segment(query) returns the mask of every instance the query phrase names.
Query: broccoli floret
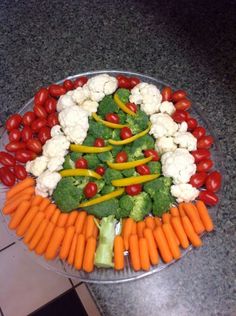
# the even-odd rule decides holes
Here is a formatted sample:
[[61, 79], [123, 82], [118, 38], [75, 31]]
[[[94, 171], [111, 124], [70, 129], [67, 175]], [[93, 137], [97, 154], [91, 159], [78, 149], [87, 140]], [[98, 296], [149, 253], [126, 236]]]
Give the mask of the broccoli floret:
[[[83, 190], [85, 186], [89, 181], [90, 183], [90, 179], [89, 177], [77, 176], [75, 177], [74, 178], [74, 182], [75, 186]], [[92, 178], [91, 178], [92, 179], [91, 181], [95, 180]]]
[[75, 164], [73, 160], [71, 158], [69, 154], [67, 156], [66, 154], [65, 160], [63, 164], [63, 169], [71, 169], [75, 168]]
[[98, 113], [98, 115], [100, 115], [104, 117], [107, 113], [116, 112], [114, 113], [118, 112], [119, 108], [118, 107], [113, 99], [112, 95], [108, 95], [103, 98], [101, 102], [99, 102]]
[[170, 187], [172, 183], [172, 182], [171, 178], [167, 177], [160, 177], [160, 178], [150, 181], [144, 184], [143, 188], [145, 192], [147, 192], [153, 199], [157, 193], [157, 192], [161, 192], [161, 194], [168, 193], [170, 192]]
[[111, 185], [105, 185], [101, 191], [102, 196], [103, 195], [113, 192], [115, 189], [115, 187]]
[[71, 160], [74, 162], [79, 158], [83, 157], [82, 156], [82, 153], [78, 152], [71, 152], [70, 155]]
[[127, 89], [121, 88], [117, 90], [116, 93], [121, 101], [124, 103], [128, 103], [129, 101], [130, 91]]
[[131, 168], [129, 169], [123, 170], [122, 173], [125, 177], [129, 177], [136, 176], [137, 175], [137, 171], [136, 173], [135, 168]]
[[122, 209], [129, 214], [133, 208], [134, 206], [134, 198], [132, 196], [128, 195], [125, 195], [121, 197], [119, 201], [120, 208]]
[[126, 122], [127, 117], [126, 113], [121, 110], [119, 110], [117, 114], [118, 114], [119, 118], [119, 123], [121, 124], [125, 124]]
[[100, 153], [97, 155], [98, 159], [102, 162], [107, 162], [107, 161], [111, 162], [113, 161], [113, 157], [110, 151], [108, 151], [106, 152]]
[[118, 153], [123, 150], [124, 146], [113, 146], [112, 150], [111, 151], [112, 154], [114, 158], [115, 158]]
[[97, 191], [98, 193], [101, 192], [105, 185], [105, 181], [100, 179], [101, 180], [94, 180], [93, 178], [92, 182], [96, 183], [97, 187]]
[[136, 158], [143, 156], [142, 151], [147, 149], [155, 147], [154, 146], [154, 139], [149, 135], [144, 135], [144, 136], [134, 141], [131, 148], [131, 154]]
[[114, 180], [123, 178], [123, 176], [121, 172], [120, 171], [108, 168], [105, 173], [104, 176], [104, 177], [106, 184], [111, 184], [111, 181]]
[[171, 206], [175, 201], [175, 200], [171, 194], [167, 192], [160, 192], [160, 191], [156, 193], [153, 199], [153, 211], [152, 211], [155, 216], [162, 216], [163, 213], [169, 210]]
[[134, 201], [134, 205], [129, 215], [129, 217], [133, 218], [135, 221], [139, 221], [141, 220], [151, 211], [152, 207], [152, 202], [150, 196], [145, 192], [141, 192], [139, 195], [133, 196]]
[[87, 135], [87, 136], [84, 141], [83, 144], [84, 145], [89, 146], [93, 146], [94, 144], [94, 142], [96, 138], [95, 137], [91, 135]]
[[129, 217], [130, 211], [129, 211], [125, 209], [119, 208], [116, 213], [116, 218], [118, 219], [125, 218]]
[[114, 129], [112, 133], [112, 139], [116, 140], [120, 140], [120, 129]]
[[87, 160], [88, 166], [89, 169], [93, 169], [97, 167], [100, 163], [100, 162], [96, 154], [87, 154], [82, 158], [85, 158]]
[[153, 174], [160, 174], [161, 172], [161, 163], [158, 161], [151, 161], [147, 164], [150, 170], [150, 173]]
[[66, 177], [61, 179], [58, 183], [56, 188], [53, 193], [53, 198], [58, 207], [64, 212], [68, 212], [74, 209], [78, 208], [78, 207], [83, 196], [83, 194], [82, 189], [78, 187], [75, 185], [75, 181], [73, 177]]
[[136, 134], [144, 130], [148, 127], [149, 118], [148, 118], [147, 114], [140, 110], [138, 110], [135, 116], [127, 115], [127, 116], [126, 120], [130, 127], [133, 134]]
[[119, 208], [119, 203], [118, 199], [114, 198], [109, 200], [90, 206], [84, 208], [88, 213], [93, 215], [97, 217], [98, 218], [102, 218], [110, 215], [114, 215], [115, 216], [117, 211]]
[[112, 129], [99, 122], [98, 122], [91, 120], [89, 122], [89, 128], [88, 133], [95, 137], [96, 138], [101, 138], [108, 139], [112, 137]]

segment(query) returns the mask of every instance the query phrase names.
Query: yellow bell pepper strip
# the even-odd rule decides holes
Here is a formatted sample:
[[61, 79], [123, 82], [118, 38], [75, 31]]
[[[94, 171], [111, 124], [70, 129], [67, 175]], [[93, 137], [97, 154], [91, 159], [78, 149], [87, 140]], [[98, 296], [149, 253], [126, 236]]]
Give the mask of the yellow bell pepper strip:
[[141, 165], [145, 164], [152, 160], [153, 158], [151, 155], [150, 157], [144, 158], [139, 160], [127, 162], [121, 163], [114, 163], [107, 161], [108, 166], [113, 169], [118, 170], [123, 170], [128, 169]]
[[92, 177], [97, 179], [101, 179], [103, 177], [94, 171], [89, 169], [67, 169], [59, 172], [62, 177], [77, 176], [83, 176]]
[[99, 147], [93, 146], [87, 146], [75, 144], [71, 144], [70, 146], [70, 150], [74, 152], [91, 153], [100, 153], [110, 151], [112, 148], [112, 146]]
[[112, 181], [112, 185], [117, 187], [130, 186], [128, 185], [138, 184], [150, 181], [155, 179], [159, 177], [161, 175], [157, 174], [151, 174], [149, 175], [137, 176], [126, 178], [114, 180]]
[[124, 102], [121, 101], [117, 93], [115, 93], [114, 98], [114, 100], [118, 107], [126, 113], [132, 116], [135, 116], [136, 114], [136, 113], [132, 111], [126, 106]]
[[112, 192], [99, 197], [93, 199], [82, 203], [78, 206], [81, 207], [85, 207], [97, 204], [111, 199], [119, 196], [123, 194], [124, 192], [124, 188], [120, 188]]
[[109, 139], [108, 142], [113, 145], [117, 145], [118, 146], [128, 144], [147, 134], [150, 130], [151, 124], [149, 124], [148, 128], [141, 132], [129, 138], [122, 140], [117, 140]]
[[104, 125], [108, 127], [116, 129], [120, 129], [129, 125], [118, 124], [106, 121], [101, 119], [96, 113], [92, 113], [93, 118], [98, 122], [100, 122]]

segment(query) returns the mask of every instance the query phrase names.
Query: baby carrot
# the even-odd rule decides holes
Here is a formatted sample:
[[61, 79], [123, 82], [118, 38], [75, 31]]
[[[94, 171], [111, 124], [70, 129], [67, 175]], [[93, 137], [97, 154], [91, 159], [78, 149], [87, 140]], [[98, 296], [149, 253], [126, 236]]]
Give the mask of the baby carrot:
[[137, 235], [131, 235], [129, 238], [129, 244], [130, 248], [129, 248], [131, 264], [133, 268], [135, 271], [139, 271], [141, 268], [140, 256], [139, 249], [139, 244]]
[[52, 223], [56, 224], [61, 213], [59, 209], [57, 207], [54, 211], [54, 212], [50, 220]]
[[28, 244], [33, 236], [35, 232], [44, 218], [44, 213], [42, 212], [38, 212], [28, 228], [25, 234], [24, 239], [23, 239], [26, 244]]
[[185, 216], [186, 214], [185, 215], [184, 205], [183, 207], [184, 203], [182, 201], [180, 204], [179, 202], [178, 208], [180, 216]]
[[30, 207], [31, 203], [28, 201], [22, 201], [17, 208], [14, 214], [9, 223], [8, 227], [11, 229], [15, 229], [20, 223], [28, 211]]
[[187, 216], [183, 216], [181, 220], [182, 220], [182, 224], [185, 232], [188, 238], [193, 245], [193, 246], [198, 247], [200, 247], [202, 245], [202, 241], [201, 240], [195, 231], [188, 217]]
[[162, 218], [162, 222], [165, 223], [169, 223], [170, 221], [170, 217], [171, 217], [170, 213], [163, 213]]
[[129, 236], [130, 236], [132, 232], [133, 222], [134, 222], [132, 218], [128, 218], [125, 222], [124, 230], [124, 234], [123, 239], [124, 237], [124, 242], [125, 250], [128, 250], [129, 248]]
[[49, 221], [48, 226], [47, 226], [45, 231], [42, 237], [37, 245], [35, 249], [35, 253], [39, 255], [42, 255], [46, 250], [50, 240], [55, 228], [55, 224]]
[[182, 225], [180, 217], [171, 217], [171, 224], [179, 240], [181, 245], [184, 249], [188, 248], [189, 244], [189, 242], [186, 234]]
[[29, 177], [28, 177], [23, 180], [24, 181], [19, 182], [8, 191], [6, 195], [7, 199], [11, 198], [12, 197], [18, 193], [31, 186], [34, 186], [35, 184], [35, 180], [33, 178]]
[[205, 229], [202, 223], [197, 210], [194, 204], [190, 203], [184, 203], [184, 205], [183, 206], [186, 214], [189, 218], [193, 226], [193, 227], [197, 234], [199, 234], [203, 233]]
[[50, 220], [54, 213], [56, 209], [56, 205], [52, 203], [48, 205], [44, 211], [45, 217], [46, 218], [49, 220]]
[[35, 188], [33, 187], [29, 187], [23, 190], [23, 191], [18, 193], [6, 201], [6, 204], [10, 203], [17, 199], [22, 195], [25, 194], [30, 195], [32, 196], [35, 192]]
[[68, 259], [67, 257], [67, 262], [71, 265], [75, 264], [74, 263], [76, 249], [78, 236], [77, 234], [74, 234], [71, 245], [69, 252]]
[[47, 226], [49, 222], [48, 219], [44, 218], [42, 222], [40, 224], [32, 238], [29, 244], [28, 245], [29, 249], [32, 250], [35, 248], [42, 237], [44, 232], [45, 231]]
[[150, 216], [146, 217], [144, 221], [145, 221], [146, 227], [150, 228], [152, 231], [154, 229], [156, 225], [155, 222], [154, 218], [155, 217]]
[[99, 231], [97, 225], [96, 224], [94, 225], [93, 236], [96, 240], [97, 239]]
[[171, 223], [164, 223], [162, 226], [163, 231], [167, 240], [168, 244], [172, 254], [175, 259], [179, 259], [181, 257], [181, 253], [175, 238], [175, 235], [173, 234], [173, 230], [170, 224]]
[[43, 198], [43, 197], [39, 195], [35, 195], [32, 199], [32, 206], [37, 206], [42, 202]]
[[140, 261], [142, 270], [149, 271], [150, 269], [150, 264], [148, 248], [147, 241], [145, 238], [140, 238], [139, 241], [139, 245]]
[[124, 236], [124, 231], [125, 223], [127, 219], [128, 218], [122, 218], [122, 229], [121, 234], [123, 238]]
[[196, 203], [197, 210], [199, 215], [206, 230], [208, 232], [212, 231], [214, 229], [214, 225], [210, 216], [207, 208], [204, 202], [200, 200], [199, 199]]
[[92, 272], [94, 268], [94, 259], [96, 247], [96, 239], [93, 237], [89, 237], [86, 244], [83, 261], [83, 270], [86, 272]]
[[124, 268], [124, 242], [122, 236], [118, 235], [117, 235], [114, 240], [114, 266], [115, 270], [123, 270]]
[[56, 224], [57, 224], [57, 226], [61, 227], [65, 227], [66, 225], [67, 219], [68, 221], [69, 214], [67, 213], [63, 213], [61, 212], [59, 216], [58, 220]]
[[4, 206], [2, 210], [4, 215], [7, 215], [14, 212], [22, 201], [29, 201], [31, 199], [31, 195], [27, 194], [22, 194], [24, 195], [21, 195], [18, 199], [14, 200], [10, 203], [8, 203], [8, 204]]
[[38, 206], [31, 206], [31, 207], [25, 216], [22, 220], [18, 227], [16, 231], [16, 234], [19, 236], [23, 236], [33, 220], [36, 215], [38, 211]]
[[147, 241], [149, 257], [152, 264], [154, 265], [158, 264], [159, 260], [158, 253], [156, 245], [152, 231], [150, 228], [145, 228], [144, 231], [144, 236]]
[[63, 260], [67, 258], [69, 254], [70, 248], [72, 243], [73, 237], [75, 233], [75, 228], [74, 226], [70, 226], [66, 228], [66, 230], [64, 238], [62, 242], [62, 245], [60, 250], [59, 257]]
[[89, 237], [93, 236], [94, 228], [95, 227], [94, 216], [92, 215], [88, 215], [87, 218], [86, 222], [85, 237], [86, 241]]
[[173, 217], [180, 216], [180, 215], [179, 211], [177, 207], [171, 207], [170, 210], [170, 212]]
[[131, 234], [137, 234], [137, 223], [134, 221], [133, 223], [132, 230]]
[[158, 217], [154, 217], [155, 223], [157, 228], [158, 227], [162, 225], [161, 219]]
[[51, 203], [50, 199], [46, 198], [43, 198], [40, 204], [39, 205], [39, 211], [45, 211], [45, 210]]
[[74, 267], [79, 270], [82, 266], [84, 256], [85, 244], [85, 236], [83, 234], [79, 234], [78, 236], [76, 248], [75, 255], [74, 263]]
[[62, 241], [64, 237], [65, 232], [65, 228], [63, 227], [58, 227], [56, 226], [54, 230], [48, 245], [46, 250], [44, 256], [47, 260], [51, 260], [54, 259], [60, 246]]
[[75, 210], [71, 212], [70, 211], [68, 219], [66, 223], [66, 227], [73, 225], [74, 225], [78, 215], [78, 211], [76, 210]]
[[144, 221], [141, 221], [137, 222], [137, 234], [139, 238], [142, 238], [143, 236], [143, 231], [146, 226], [145, 222]]
[[161, 226], [154, 228], [153, 234], [159, 250], [161, 256], [163, 261], [167, 263], [173, 260], [173, 257], [168, 245], [168, 243], [166, 239], [165, 235]]
[[79, 211], [78, 214], [75, 224], [75, 229], [77, 234], [80, 234], [82, 232], [83, 228], [87, 215], [88, 214], [84, 211]]

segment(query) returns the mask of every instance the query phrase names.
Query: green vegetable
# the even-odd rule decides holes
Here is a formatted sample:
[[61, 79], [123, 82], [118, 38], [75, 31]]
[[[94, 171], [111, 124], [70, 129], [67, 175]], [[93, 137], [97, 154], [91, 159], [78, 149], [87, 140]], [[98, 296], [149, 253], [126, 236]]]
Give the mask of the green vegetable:
[[63, 169], [71, 169], [75, 168], [75, 164], [73, 160], [71, 158], [69, 154], [67, 156], [66, 154], [65, 160], [63, 164]]
[[158, 191], [163, 193], [170, 192], [170, 187], [172, 183], [172, 182], [171, 178], [167, 177], [160, 177], [160, 178], [150, 181], [144, 184], [143, 188], [145, 192], [147, 192], [153, 199]]
[[137, 175], [137, 171], [136, 173], [135, 168], [131, 168], [129, 169], [123, 170], [122, 173], [125, 177], [129, 177], [136, 176]]
[[114, 129], [112, 133], [112, 139], [116, 140], [120, 140], [120, 129]]
[[106, 168], [106, 171], [104, 175], [104, 177], [106, 184], [111, 184], [111, 181], [114, 180], [123, 178], [123, 176], [121, 172], [120, 171], [108, 168], [107, 170]]
[[123, 208], [119, 208], [116, 213], [116, 218], [119, 219], [129, 217], [130, 211], [126, 209]]
[[115, 216], [117, 211], [119, 208], [119, 202], [117, 198], [113, 198], [113, 199], [108, 200], [91, 206], [83, 207], [88, 213], [93, 215], [97, 217], [98, 218], [102, 218], [110, 215], [114, 215]]
[[150, 196], [145, 192], [141, 192], [140, 194], [132, 197], [134, 201], [134, 204], [132, 209], [129, 215], [129, 217], [133, 218], [135, 221], [139, 221], [141, 220], [151, 211], [152, 207], [152, 202]]
[[70, 155], [71, 160], [74, 162], [79, 158], [83, 157], [82, 156], [82, 153], [76, 152], [71, 152]]
[[114, 158], [115, 158], [118, 153], [123, 150], [124, 146], [113, 146], [113, 149], [111, 151], [112, 154]]
[[94, 142], [96, 138], [95, 137], [91, 135], [87, 135], [87, 136], [84, 141], [83, 144], [84, 145], [89, 146], [93, 146], [94, 144]]
[[124, 215], [125, 216], [119, 216], [122, 217], [128, 217], [130, 213], [134, 206], [134, 201], [133, 197], [132, 197], [129, 195], [125, 195], [121, 197], [119, 201], [120, 208], [122, 211]]
[[119, 123], [122, 124], [126, 124], [127, 114], [121, 110], [119, 110], [117, 114], [118, 114], [119, 118]]
[[112, 137], [112, 129], [106, 126], [100, 122], [96, 122], [96, 121], [90, 119], [89, 122], [89, 128], [88, 133], [96, 138], [100, 138], [109, 139]]
[[89, 170], [90, 169], [94, 169], [100, 164], [100, 160], [99, 160], [97, 155], [95, 154], [87, 154], [82, 157], [85, 158], [87, 161]]
[[168, 211], [170, 211], [169, 210], [171, 206], [175, 201], [174, 197], [169, 193], [163, 193], [157, 192], [153, 200], [153, 214], [156, 216], [162, 216], [162, 214]]
[[106, 162], [107, 161], [111, 162], [113, 161], [113, 157], [110, 151], [106, 151], [108, 152], [105, 152], [97, 154], [98, 159], [102, 162]]
[[136, 140], [132, 143], [131, 150], [131, 154], [136, 158], [142, 157], [143, 155], [142, 151], [148, 149], [153, 148], [154, 146], [154, 141], [153, 137], [147, 134], [147, 135], [144, 136]]
[[101, 190], [103, 189], [105, 185], [105, 181], [101, 179], [102, 180], [95, 180], [94, 182], [94, 179], [91, 181], [97, 184], [97, 192], [103, 191]]
[[101, 193], [103, 195], [104, 195], [114, 191], [115, 189], [115, 187], [111, 185], [106, 185], [102, 188]]
[[102, 101], [99, 102], [99, 106], [98, 109], [97, 114], [102, 116], [103, 118], [107, 113], [118, 112], [118, 107], [114, 101], [112, 95], [108, 95], [103, 98]]
[[121, 88], [116, 91], [116, 92], [120, 100], [124, 103], [128, 103], [129, 101], [130, 91], [127, 89]]
[[138, 110], [135, 116], [127, 115], [126, 122], [128, 123], [131, 130], [133, 134], [136, 134], [144, 130], [148, 127], [149, 120], [148, 115], [144, 112], [140, 110]]
[[158, 161], [149, 161], [151, 162], [147, 163], [148, 168], [149, 167], [151, 175], [152, 174], [161, 174], [161, 163]]

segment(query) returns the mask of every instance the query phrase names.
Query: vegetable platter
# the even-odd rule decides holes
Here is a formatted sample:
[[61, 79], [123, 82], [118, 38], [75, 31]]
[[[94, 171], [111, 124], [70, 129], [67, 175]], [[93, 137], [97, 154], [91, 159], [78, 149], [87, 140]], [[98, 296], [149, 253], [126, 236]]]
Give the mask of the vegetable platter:
[[20, 112], [9, 117], [1, 137], [0, 158], [0, 195], [2, 215], [9, 230], [23, 247], [24, 251], [45, 267], [62, 275], [80, 279], [87, 282], [108, 283], [129, 281], [157, 272], [177, 261], [194, 247], [204, 246], [203, 235], [212, 232], [215, 228], [222, 186], [222, 158], [218, 143], [203, 113], [184, 90], [176, 89], [152, 77], [130, 72], [109, 70], [89, 72], [70, 77], [47, 87], [41, 87]]

